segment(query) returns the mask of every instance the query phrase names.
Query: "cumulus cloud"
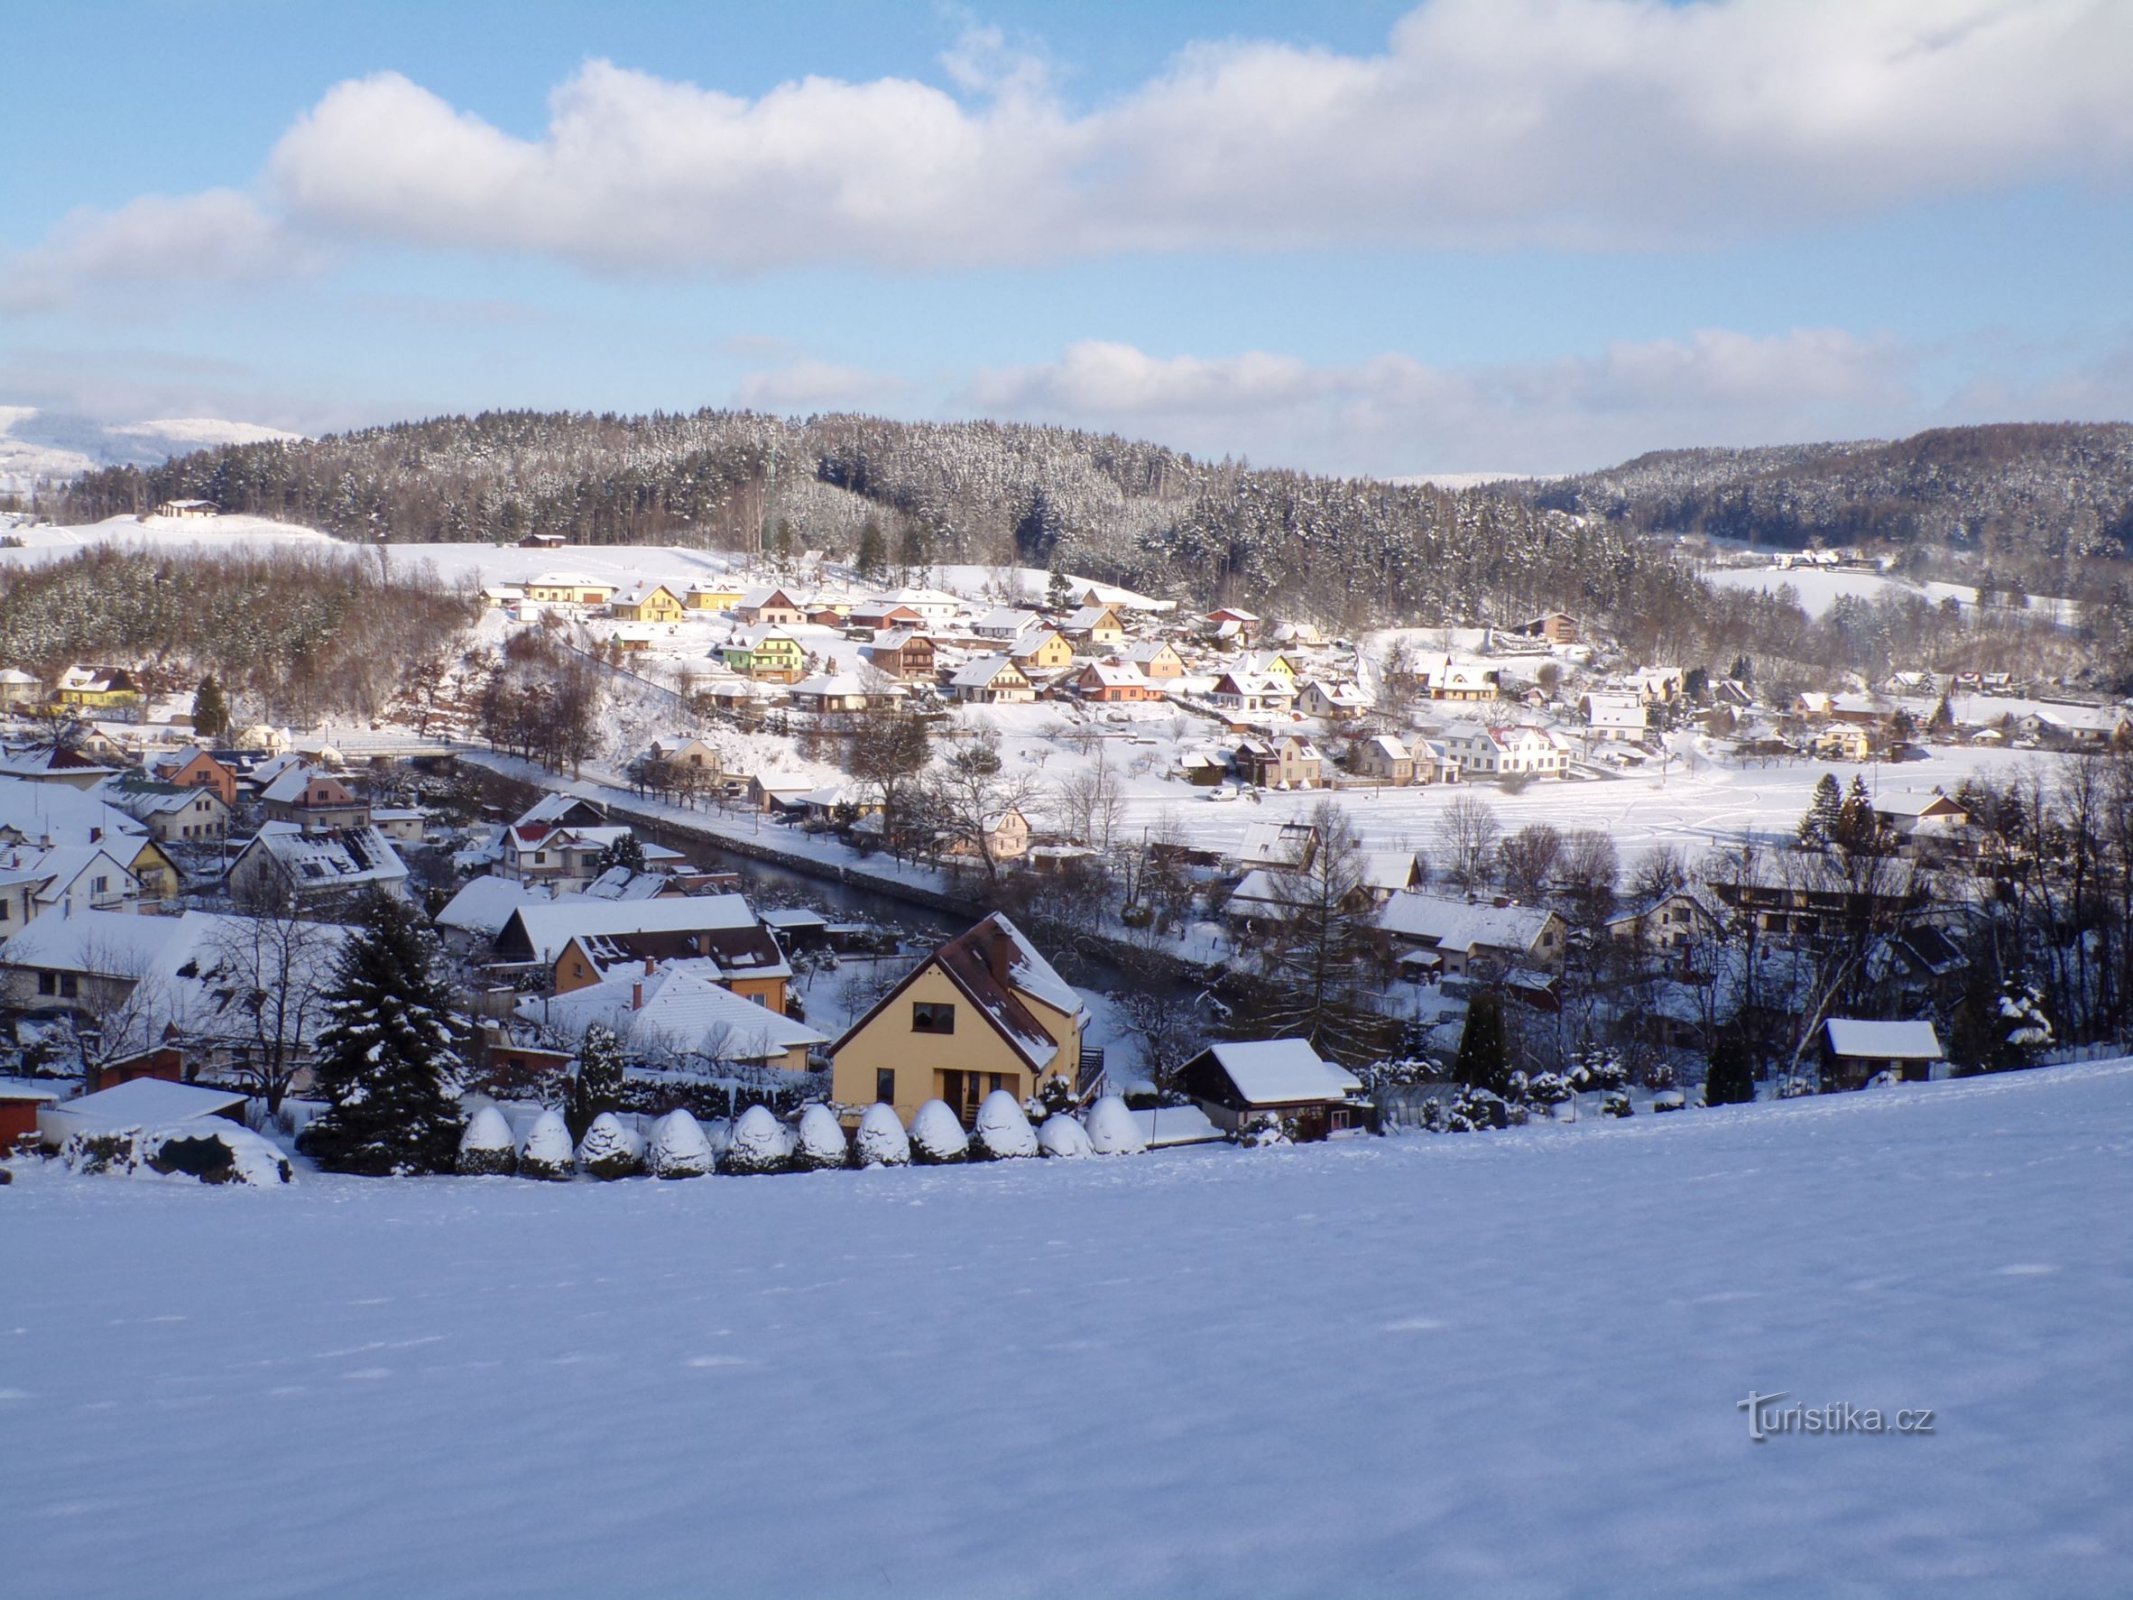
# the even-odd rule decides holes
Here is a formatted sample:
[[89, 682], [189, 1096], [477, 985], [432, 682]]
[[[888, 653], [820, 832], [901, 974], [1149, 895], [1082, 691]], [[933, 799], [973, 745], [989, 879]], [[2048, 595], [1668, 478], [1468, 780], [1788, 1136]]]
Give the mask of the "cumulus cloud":
[[1548, 362], [1476, 368], [1435, 367], [1401, 354], [1325, 365], [1257, 351], [1229, 357], [1154, 356], [1126, 343], [1086, 342], [1070, 347], [1057, 361], [979, 373], [966, 399], [982, 412], [1149, 435], [1203, 454], [1246, 453], [1255, 459], [1327, 470], [1386, 474], [1486, 470], [1549, 472], [1597, 466], [1658, 446], [1743, 444], [1870, 435], [1926, 420], [1917, 353], [1895, 341], [1832, 330], [1800, 330], [1772, 337], [1709, 329], [1683, 339], [1613, 345], [1595, 354]]
[[282, 225], [241, 192], [219, 189], [186, 196], [142, 196], [113, 211], [79, 210], [66, 217], [39, 246], [0, 261], [0, 309], [23, 311], [54, 309], [98, 293], [192, 284], [237, 284], [270, 280], [314, 265], [316, 250], [293, 239]]
[[2133, 7], [2111, 0], [1431, 0], [1403, 18], [1376, 55], [1250, 42], [1195, 45], [1134, 91], [1087, 111], [1067, 107], [1040, 60], [976, 29], [945, 59], [951, 90], [900, 77], [853, 83], [811, 76], [747, 99], [594, 60], [554, 92], [541, 136], [515, 138], [393, 72], [339, 84], [286, 133], [268, 163], [272, 189], [293, 213], [352, 233], [447, 246], [535, 252], [607, 269], [750, 271], [820, 261], [923, 268], [1013, 263], [1128, 250], [1259, 249], [1340, 245], [1630, 247], [1735, 236], [2039, 179], [2125, 180], [2133, 170]]
[[908, 387], [899, 377], [803, 357], [778, 368], [747, 373], [738, 385], [737, 398], [742, 407], [759, 410], [798, 412], [857, 408], [888, 403], [904, 393]]

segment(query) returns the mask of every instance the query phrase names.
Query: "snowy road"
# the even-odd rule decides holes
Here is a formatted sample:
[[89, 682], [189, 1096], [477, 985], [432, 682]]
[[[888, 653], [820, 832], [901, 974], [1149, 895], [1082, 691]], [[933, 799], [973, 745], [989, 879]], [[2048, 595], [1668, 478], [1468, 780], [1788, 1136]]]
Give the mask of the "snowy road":
[[[498, 1179], [384, 1183], [309, 1177], [290, 1192], [218, 1192], [29, 1173], [0, 1195], [0, 1515], [11, 1595], [575, 1596], [695, 1593], [1137, 1595], [2133, 1593], [2133, 1062], [1664, 1119], [1255, 1153], [1208, 1150], [1124, 1162], [562, 1188]], [[1751, 1438], [1737, 1402], [1752, 1389], [1821, 1404], [1935, 1410], [1932, 1436]]]

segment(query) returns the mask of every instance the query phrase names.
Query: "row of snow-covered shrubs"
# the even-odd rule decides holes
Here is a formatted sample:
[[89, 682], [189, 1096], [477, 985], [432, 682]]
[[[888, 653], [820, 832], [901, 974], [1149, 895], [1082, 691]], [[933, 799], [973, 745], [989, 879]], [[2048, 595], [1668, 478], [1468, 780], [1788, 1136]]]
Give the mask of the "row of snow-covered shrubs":
[[580, 1174], [603, 1180], [643, 1175], [676, 1179], [718, 1174], [753, 1174], [1051, 1157], [1068, 1159], [1142, 1153], [1147, 1140], [1122, 1098], [1100, 1097], [1080, 1119], [1058, 1110], [1033, 1126], [1020, 1101], [1003, 1089], [987, 1097], [968, 1135], [944, 1101], [929, 1101], [918, 1110], [907, 1130], [888, 1105], [869, 1106], [851, 1137], [827, 1105], [811, 1104], [786, 1121], [762, 1106], [751, 1107], [715, 1136], [686, 1108], [660, 1116], [645, 1137], [611, 1112], [597, 1115], [574, 1146], [562, 1113], [545, 1109], [518, 1141], [500, 1109], [483, 1105], [468, 1120], [457, 1157], [460, 1173], [566, 1180]]

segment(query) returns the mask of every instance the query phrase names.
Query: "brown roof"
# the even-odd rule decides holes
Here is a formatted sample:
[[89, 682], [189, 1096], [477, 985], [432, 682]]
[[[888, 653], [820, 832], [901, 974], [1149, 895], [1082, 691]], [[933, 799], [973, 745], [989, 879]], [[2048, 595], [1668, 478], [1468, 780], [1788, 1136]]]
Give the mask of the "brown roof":
[[1003, 1038], [1032, 1069], [1041, 1069], [1057, 1055], [1058, 1044], [1019, 998], [1011, 975], [1016, 964], [1025, 962], [1033, 952], [1010, 922], [996, 912], [933, 951], [832, 1045], [833, 1054], [890, 1007], [919, 976], [934, 966], [942, 970]]

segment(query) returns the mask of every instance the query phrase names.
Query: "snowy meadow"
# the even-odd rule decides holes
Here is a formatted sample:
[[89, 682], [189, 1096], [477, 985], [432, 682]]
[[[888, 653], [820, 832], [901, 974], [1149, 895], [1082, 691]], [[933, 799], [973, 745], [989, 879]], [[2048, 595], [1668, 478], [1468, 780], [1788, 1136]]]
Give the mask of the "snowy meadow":
[[[2125, 1406], [2133, 1326], [2133, 1061], [1657, 1118], [1304, 1147], [771, 1178], [553, 1185], [499, 1179], [365, 1180], [310, 1175], [270, 1191], [90, 1179], [32, 1166], [0, 1195], [0, 1517], [15, 1533], [8, 1589], [29, 1596], [212, 1591], [219, 1596], [914, 1592], [932, 1594], [2122, 1594], [2133, 1588], [2133, 1426]], [[1809, 1406], [1932, 1410], [1931, 1433], [1752, 1438], [1739, 1402], [1753, 1390]]]

